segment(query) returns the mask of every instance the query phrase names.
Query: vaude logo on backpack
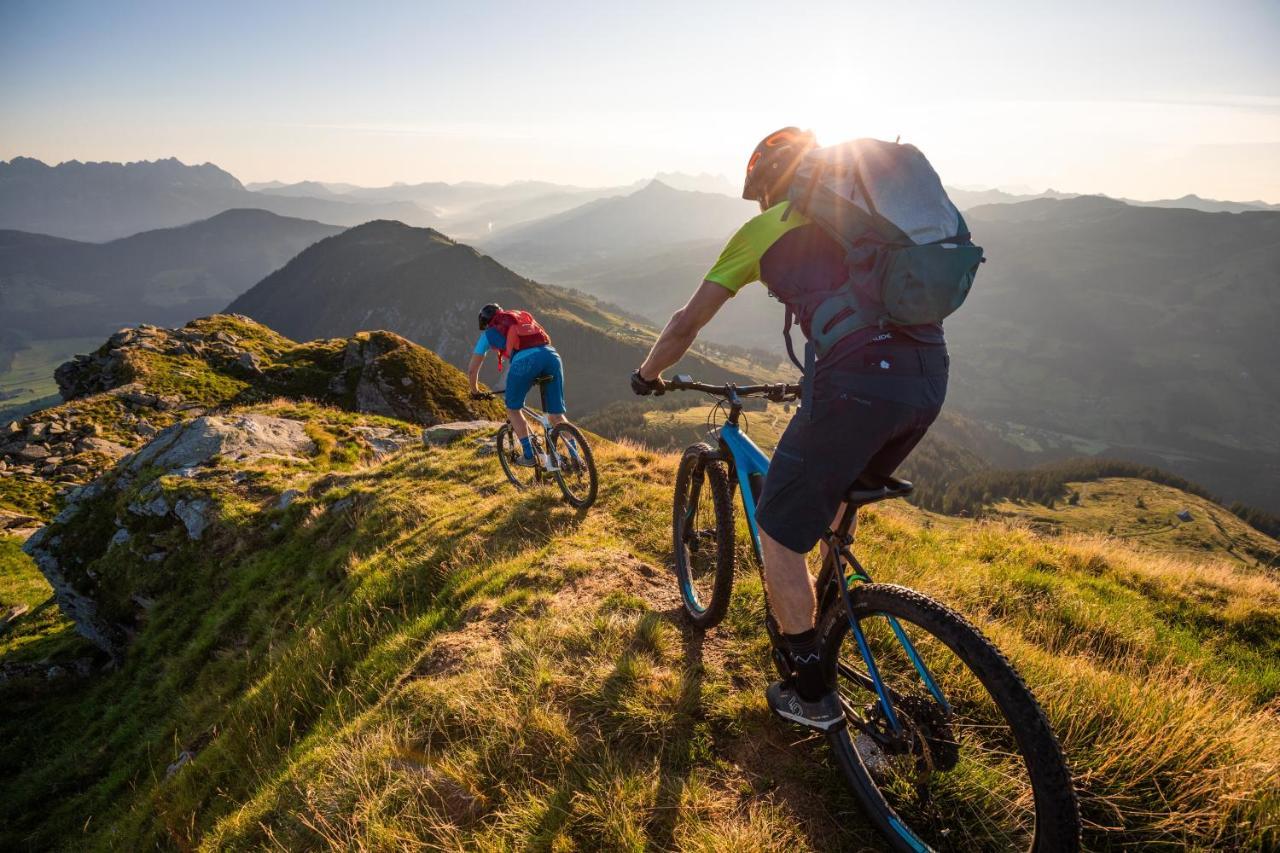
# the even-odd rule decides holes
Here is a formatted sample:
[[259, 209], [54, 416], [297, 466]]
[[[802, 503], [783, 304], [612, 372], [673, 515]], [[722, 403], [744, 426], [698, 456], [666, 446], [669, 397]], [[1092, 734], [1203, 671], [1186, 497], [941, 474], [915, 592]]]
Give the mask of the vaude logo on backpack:
[[[936, 324], [955, 311], [967, 297], [983, 255], [982, 247], [974, 246], [963, 218], [947, 195], [935, 170], [916, 146], [872, 139], [860, 139], [811, 151], [800, 164], [788, 195], [789, 206], [819, 225], [844, 248], [851, 276], [840, 288], [818, 298], [809, 323], [813, 348], [820, 357], [845, 336], [869, 326]], [[788, 352], [792, 351], [789, 336], [793, 307], [788, 303]]]

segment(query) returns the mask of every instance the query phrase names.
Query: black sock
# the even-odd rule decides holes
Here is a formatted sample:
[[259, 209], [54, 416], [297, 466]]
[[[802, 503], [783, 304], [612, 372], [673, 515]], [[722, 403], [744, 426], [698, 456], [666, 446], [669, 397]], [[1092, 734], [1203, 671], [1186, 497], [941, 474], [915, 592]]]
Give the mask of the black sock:
[[805, 701], [815, 701], [827, 692], [821, 661], [821, 653], [816, 628], [797, 634], [783, 634], [782, 638], [795, 672], [794, 683], [797, 691]]

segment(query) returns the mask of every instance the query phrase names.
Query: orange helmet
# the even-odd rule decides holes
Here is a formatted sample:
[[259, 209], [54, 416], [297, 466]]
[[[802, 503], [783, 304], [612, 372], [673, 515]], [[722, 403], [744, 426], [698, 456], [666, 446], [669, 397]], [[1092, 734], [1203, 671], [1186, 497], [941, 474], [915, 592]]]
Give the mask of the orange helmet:
[[766, 195], [775, 201], [789, 185], [800, 162], [807, 153], [817, 146], [816, 138], [811, 131], [802, 131], [796, 127], [785, 127], [765, 137], [755, 148], [748, 163], [742, 197], [747, 200], [762, 201]]

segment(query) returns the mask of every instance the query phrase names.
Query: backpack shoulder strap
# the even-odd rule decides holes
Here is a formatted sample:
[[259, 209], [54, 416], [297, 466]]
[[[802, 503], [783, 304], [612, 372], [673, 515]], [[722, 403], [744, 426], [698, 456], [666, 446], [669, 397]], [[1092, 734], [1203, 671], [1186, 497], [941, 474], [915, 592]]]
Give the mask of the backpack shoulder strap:
[[795, 366], [803, 372], [806, 368], [800, 361], [795, 354], [791, 331], [794, 321], [794, 313], [789, 305], [785, 307], [783, 335], [788, 356]]

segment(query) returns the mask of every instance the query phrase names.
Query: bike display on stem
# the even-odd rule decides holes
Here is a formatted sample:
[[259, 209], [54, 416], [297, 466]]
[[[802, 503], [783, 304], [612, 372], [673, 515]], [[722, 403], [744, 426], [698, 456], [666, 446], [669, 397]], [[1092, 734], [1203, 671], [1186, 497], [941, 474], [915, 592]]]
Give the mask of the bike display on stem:
[[[521, 466], [518, 461], [523, 455], [523, 448], [511, 425], [507, 423], [498, 430], [495, 439], [499, 461], [506, 476], [517, 489], [524, 490], [553, 481], [558, 485], [566, 502], [577, 508], [588, 508], [594, 503], [598, 490], [598, 475], [590, 446], [582, 432], [571, 423], [553, 424], [544, 412], [526, 405], [521, 410], [527, 422], [532, 420], [538, 427], [529, 431], [536, 463], [530, 467]], [[544, 376], [536, 381], [545, 408], [545, 385], [550, 379]], [[485, 393], [478, 396], [492, 400], [493, 393]]]
[[[975, 626], [949, 608], [918, 592], [896, 585], [875, 583], [851, 550], [857, 509], [870, 503], [909, 495], [913, 484], [891, 477], [865, 476], [848, 489], [844, 513], [822, 541], [822, 563], [815, 582], [818, 602], [817, 626], [828, 682], [838, 690], [846, 723], [825, 736], [838, 766], [877, 828], [901, 851], [984, 850], [1078, 851], [1081, 821], [1068, 766], [1044, 713], [1010, 662]], [[724, 413], [724, 421], [710, 430], [709, 440], [685, 449], [677, 472], [673, 512], [675, 566], [685, 611], [693, 624], [707, 630], [722, 621], [730, 598], [735, 568], [734, 489], [739, 493], [757, 566], [764, 566], [755, 510], [770, 460], [740, 426], [744, 398], [761, 397], [776, 403], [799, 399], [800, 385], [709, 385], [683, 375], [665, 383], [665, 389], [703, 392], [718, 398], [715, 411]], [[773, 645], [773, 663], [784, 680], [793, 675], [766, 597], [765, 624]]]

